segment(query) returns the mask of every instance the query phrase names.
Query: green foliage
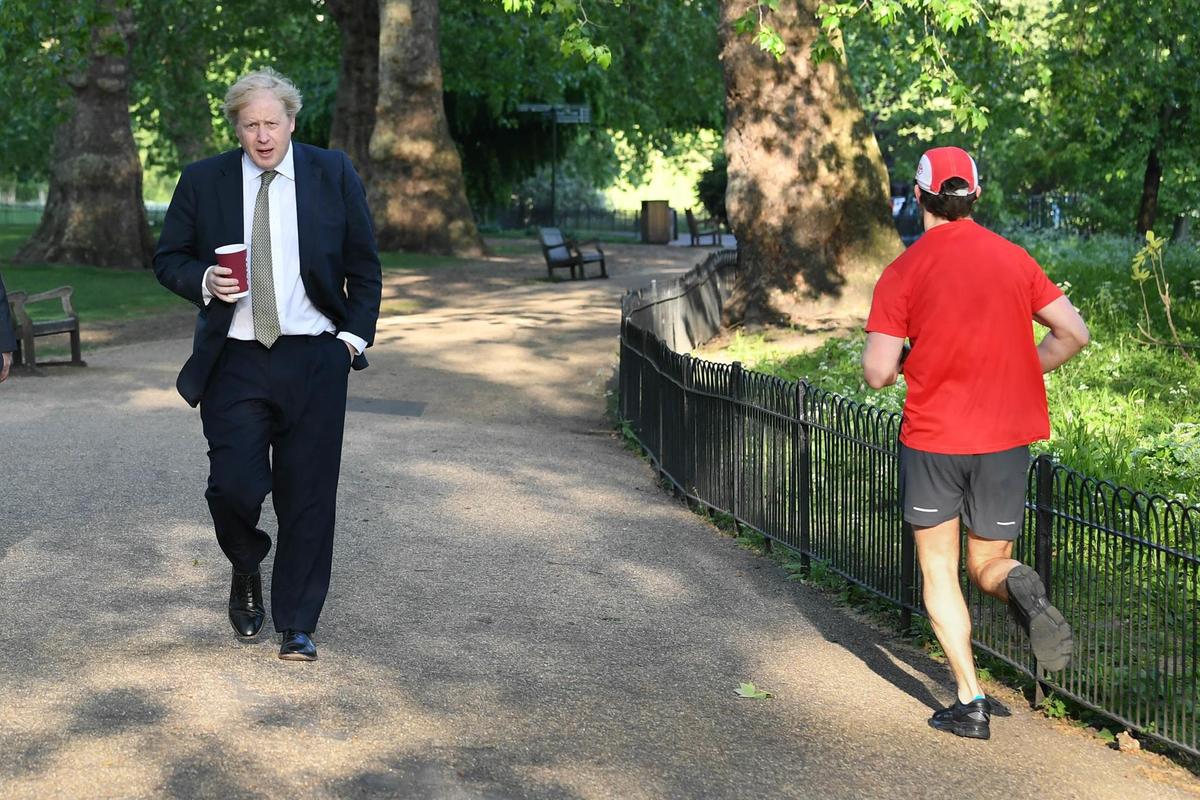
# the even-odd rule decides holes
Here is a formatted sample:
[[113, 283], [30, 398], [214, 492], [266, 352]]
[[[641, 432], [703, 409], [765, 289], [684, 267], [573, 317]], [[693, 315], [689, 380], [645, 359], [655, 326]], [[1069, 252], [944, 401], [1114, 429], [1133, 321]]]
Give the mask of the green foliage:
[[963, 18], [956, 32], [939, 32], [936, 19], [926, 25], [930, 3], [904, 0], [911, 11], [872, 22], [868, 14], [896, 4], [831, 5], [829, 13], [845, 20], [844, 41], [852, 75], [897, 184], [910, 184], [920, 152], [933, 145], [954, 144], [969, 148], [979, 161], [984, 190], [978, 214], [999, 224], [1025, 220], [1029, 195], [1052, 195], [1060, 205], [1065, 222], [1079, 229], [1131, 232], [1150, 151], [1155, 150], [1164, 169], [1158, 216], [1167, 226], [1179, 214], [1195, 215], [1200, 207], [1200, 144], [1184, 132], [1195, 129], [1200, 104], [1194, 26], [1200, 3], [1163, 4], [1144, 0], [1114, 4], [1066, 0], [1010, 0], [975, 3], [984, 16], [971, 22], [964, 3], [943, 19]]
[[884, 80], [896, 79], [893, 85], [909, 106], [935, 107], [957, 128], [964, 131], [984, 131], [988, 126], [988, 107], [982, 102], [971, 75], [963, 75], [953, 44], [966, 41], [976, 48], [1001, 46], [1014, 55], [1021, 52], [1024, 43], [1013, 18], [1003, 4], [989, 3], [987, 8], [976, 0], [879, 0], [871, 3], [821, 3], [817, 12], [821, 33], [812, 51], [817, 62], [839, 57], [847, 30], [875, 43], [891, 41], [902, 45], [902, 49], [889, 47], [888, 54], [895, 62], [895, 68], [875, 71], [881, 64], [873, 63], [868, 75]]
[[71, 2], [48, 4], [35, 0], [4, 0], [0, 5], [0, 128], [0, 177], [27, 181], [44, 179], [49, 170], [54, 129], [68, 116], [70, 93], [64, 77], [86, 66], [91, 30], [111, 23], [113, 15], [96, 0], [75, 0]]
[[304, 106], [297, 119], [295, 139], [321, 146], [328, 144], [340, 54], [340, 38], [336, 25], [319, 0], [282, 4], [266, 16], [254, 4], [213, 0], [137, 0], [134, 7], [138, 32], [130, 59], [134, 78], [133, 117], [144, 146], [144, 164], [173, 176], [188, 162], [237, 145], [232, 130], [218, 110], [227, 88], [242, 74], [269, 65], [293, 79], [304, 97]]
[[[317, 0], [282, 5], [264, 17], [261, 8], [247, 3], [220, 3], [215, 0], [121, 0], [112, 6], [132, 9], [134, 28], [130, 58], [132, 81], [130, 101], [134, 127], [148, 167], [176, 174], [183, 163], [234, 145], [233, 135], [219, 118], [217, 107], [228, 85], [248, 69], [272, 65], [296, 81], [305, 97], [305, 108], [298, 120], [296, 138], [318, 144], [327, 143], [339, 53], [338, 31]], [[48, 174], [53, 131], [69, 111], [67, 77], [84, 66], [91, 31], [112, 22], [111, 8], [96, 0], [44, 3], [33, 0], [4, 0], [0, 5], [0, 89], [0, 130], [0, 178], [45, 179]], [[123, 47], [121, 39], [111, 37], [102, 47]]]
[[[549, 164], [554, 149], [550, 120], [543, 115], [522, 114], [515, 109], [519, 103], [586, 104], [591, 108], [591, 124], [557, 126], [559, 162], [598, 187], [622, 175], [633, 176], [653, 148], [672, 156], [689, 141], [681, 133], [723, 128], [723, 85], [717, 53], [717, 0], [694, 0], [681, 6], [673, 2], [602, 2], [585, 8], [575, 2], [547, 4], [529, 2], [481, 3], [476, 0], [442, 0], [442, 65], [451, 131], [463, 154], [468, 194], [474, 207], [488, 217], [507, 203], [516, 183]], [[565, 52], [558, 45], [565, 21], [587, 20], [571, 35], [587, 37], [600, 30], [610, 59], [584, 58], [579, 41]], [[686, 82], [686, 91], [680, 91], [681, 76]]]
[[1062, 719], [1068, 716], [1068, 709], [1064, 700], [1054, 695], [1050, 695], [1041, 703], [1039, 707], [1046, 716], [1052, 719]]
[[751, 36], [760, 49], [770, 54], [777, 60], [781, 60], [786, 50], [786, 46], [777, 30], [768, 21], [768, 15], [779, 8], [779, 0], [764, 0], [751, 5], [734, 23], [734, 30], [740, 35]]
[[1138, 326], [1139, 331], [1147, 341], [1153, 344], [1163, 344], [1162, 340], [1153, 333], [1153, 326], [1145, 294], [1145, 284], [1152, 277], [1172, 340], [1182, 357], [1190, 361], [1192, 360], [1181, 340], [1173, 319], [1169, 280], [1163, 262], [1163, 252], [1166, 244], [1165, 240], [1156, 236], [1152, 229], [1145, 233], [1146, 245], [1135, 254], [1132, 260], [1131, 276], [1138, 285], [1141, 292], [1143, 304], [1143, 320]]

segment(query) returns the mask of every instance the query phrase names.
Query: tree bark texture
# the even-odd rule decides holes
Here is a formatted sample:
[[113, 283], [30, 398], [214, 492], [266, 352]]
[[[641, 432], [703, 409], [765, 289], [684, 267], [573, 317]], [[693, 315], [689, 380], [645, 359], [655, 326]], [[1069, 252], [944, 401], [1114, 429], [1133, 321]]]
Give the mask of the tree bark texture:
[[34, 236], [21, 247], [14, 260], [20, 262], [69, 262], [111, 267], [149, 267], [154, 244], [143, 205], [141, 164], [132, 133], [129, 96], [129, 46], [134, 30], [131, 12], [127, 5], [110, 0], [106, 4], [114, 13], [114, 23], [92, 32], [87, 71], [70, 75], [67, 80], [73, 92], [71, 117], [56, 130], [46, 209]]
[[379, 95], [376, 110], [376, 123], [370, 140], [370, 196], [380, 248], [469, 256], [482, 255], [485, 250], [466, 197], [460, 156], [450, 136], [443, 103], [439, 45], [438, 0], [381, 0]]
[[724, 0], [722, 6], [721, 53], [726, 89], [726, 127], [724, 147], [728, 163], [727, 214], [739, 248], [739, 279], [727, 311], [727, 322], [761, 321], [774, 316], [772, 297], [784, 296], [826, 301], [832, 297], [865, 304], [877, 274], [902, 248], [891, 218], [888, 177], [878, 144], [860, 105], [844, 62], [837, 60], [813, 66], [810, 55], [818, 30], [815, 14], [817, 0], [789, 0], [769, 16], [787, 48], [781, 61], [760, 49], [750, 36], [737, 34], [732, 25], [748, 8], [748, 0]]
[[345, 150], [365, 183], [370, 181], [369, 145], [374, 127], [379, 85], [380, 17], [379, 0], [325, 0], [339, 27], [341, 36], [340, 72], [335, 106], [331, 126], [330, 147]]

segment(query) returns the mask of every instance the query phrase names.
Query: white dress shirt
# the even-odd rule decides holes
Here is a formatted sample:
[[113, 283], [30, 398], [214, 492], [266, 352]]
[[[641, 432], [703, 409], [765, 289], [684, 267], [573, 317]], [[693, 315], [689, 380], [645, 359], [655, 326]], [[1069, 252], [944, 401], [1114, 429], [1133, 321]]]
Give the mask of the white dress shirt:
[[[289, 142], [288, 150], [280, 164], [275, 167], [277, 175], [268, 188], [270, 215], [271, 265], [281, 335], [316, 335], [337, 330], [335, 324], [317, 309], [307, 296], [300, 274], [300, 261], [293, 152]], [[252, 234], [254, 213], [263, 171], [244, 152], [241, 163], [243, 195], [243, 240], [247, 246], [247, 265], [252, 264]], [[237, 300], [228, 338], [251, 341], [255, 339], [250, 294]], [[347, 331], [337, 332], [337, 337], [352, 346], [357, 355], [367, 346], [363, 339]], [[206, 306], [212, 298], [207, 286], [208, 271], [206, 271], [202, 293]]]

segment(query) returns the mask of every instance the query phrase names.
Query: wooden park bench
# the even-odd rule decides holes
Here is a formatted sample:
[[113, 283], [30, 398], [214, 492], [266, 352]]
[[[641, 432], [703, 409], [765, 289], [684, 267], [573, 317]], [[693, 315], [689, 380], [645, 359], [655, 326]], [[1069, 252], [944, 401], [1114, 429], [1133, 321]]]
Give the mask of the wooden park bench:
[[[607, 278], [605, 256], [598, 240], [579, 243], [565, 238], [558, 228], [539, 228], [539, 239], [549, 275], [553, 278], [555, 269], [570, 269], [572, 279], [587, 277], [585, 268], [586, 264], [599, 264], [600, 277]], [[581, 247], [589, 244], [594, 251], [585, 253]]]
[[[65, 333], [70, 335], [71, 351], [71, 361], [42, 362], [41, 366], [64, 364], [80, 366], [86, 365], [81, 356], [80, 332], [78, 316], [71, 303], [72, 287], [66, 286], [39, 293], [31, 294], [21, 291], [13, 291], [8, 295], [18, 346], [14, 356], [14, 366], [39, 367], [35, 354], [35, 337]], [[27, 306], [55, 299], [61, 300], [64, 317], [34, 321], [28, 313]]]
[[685, 213], [691, 240], [691, 246], [701, 246], [703, 237], [712, 237], [712, 245], [719, 245], [721, 241], [721, 227], [719, 222], [711, 219], [697, 220], [691, 209], [687, 209]]

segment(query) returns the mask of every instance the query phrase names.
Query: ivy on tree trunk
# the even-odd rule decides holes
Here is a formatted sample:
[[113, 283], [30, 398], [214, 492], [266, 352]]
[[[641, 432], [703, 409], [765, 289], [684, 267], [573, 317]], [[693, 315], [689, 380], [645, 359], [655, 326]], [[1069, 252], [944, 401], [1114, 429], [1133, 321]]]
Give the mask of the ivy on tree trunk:
[[785, 47], [780, 60], [762, 50], [751, 37], [737, 33], [733, 27], [749, 6], [748, 0], [723, 0], [720, 30], [727, 113], [724, 147], [728, 162], [727, 213], [739, 246], [739, 280], [728, 308], [726, 322], [764, 321], [776, 315], [771, 296], [778, 291], [808, 298], [838, 297], [850, 292], [862, 295], [864, 303], [881, 268], [900, 251], [900, 241], [891, 220], [887, 174], [876, 139], [864, 115], [842, 59], [831, 59], [815, 67], [810, 56], [818, 31], [815, 0], [781, 3], [770, 18]]
[[370, 141], [370, 198], [380, 248], [466, 256], [482, 255], [485, 250], [466, 197], [460, 156], [450, 135], [443, 104], [437, 0], [381, 0], [379, 91], [374, 129]]

